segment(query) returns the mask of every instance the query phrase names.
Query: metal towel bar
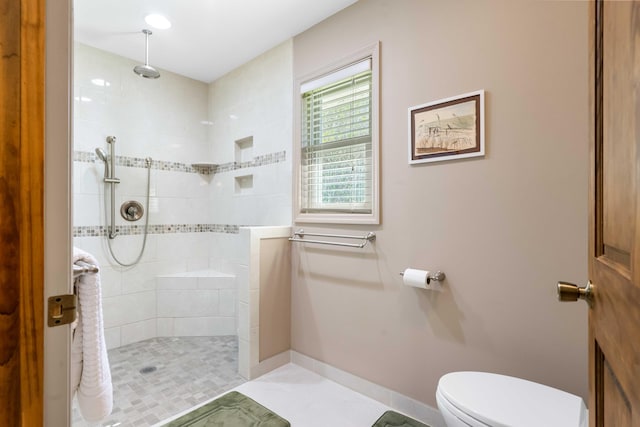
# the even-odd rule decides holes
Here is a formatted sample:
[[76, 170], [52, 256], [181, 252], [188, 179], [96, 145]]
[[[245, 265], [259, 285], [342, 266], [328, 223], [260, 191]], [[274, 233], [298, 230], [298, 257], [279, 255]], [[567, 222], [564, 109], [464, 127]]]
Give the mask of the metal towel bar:
[[[302, 229], [300, 229], [295, 232], [293, 236], [289, 238], [289, 241], [296, 242], [320, 244], [358, 248], [364, 248], [368, 242], [375, 241], [376, 237], [375, 233], [371, 232], [368, 233], [364, 236], [342, 235], [318, 233], [307, 233]], [[362, 240], [362, 243], [351, 243], [327, 241], [321, 240], [307, 239], [303, 238], [306, 236], [321, 237], [333, 238], [348, 239]]]
[[73, 264], [73, 277], [75, 278], [87, 273], [95, 273], [99, 271], [99, 269], [97, 266], [81, 261], [77, 261], [77, 262]]

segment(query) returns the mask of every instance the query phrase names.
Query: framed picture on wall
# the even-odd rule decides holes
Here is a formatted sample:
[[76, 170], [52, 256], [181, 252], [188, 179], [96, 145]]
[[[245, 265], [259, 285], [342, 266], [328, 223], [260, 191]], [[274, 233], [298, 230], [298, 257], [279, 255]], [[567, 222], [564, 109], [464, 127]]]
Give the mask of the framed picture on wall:
[[480, 156], [484, 156], [484, 90], [472, 92], [411, 107], [408, 109], [409, 129], [409, 164], [415, 164], [433, 162]]

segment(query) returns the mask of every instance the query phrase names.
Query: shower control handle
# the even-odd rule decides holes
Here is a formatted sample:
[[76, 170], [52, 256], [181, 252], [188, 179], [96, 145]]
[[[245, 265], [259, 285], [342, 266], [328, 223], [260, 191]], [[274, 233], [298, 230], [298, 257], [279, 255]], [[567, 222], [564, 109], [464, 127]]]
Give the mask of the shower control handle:
[[120, 211], [121, 215], [125, 220], [130, 221], [136, 221], [140, 219], [144, 213], [144, 209], [140, 203], [134, 200], [124, 202], [121, 206], [121, 210]]

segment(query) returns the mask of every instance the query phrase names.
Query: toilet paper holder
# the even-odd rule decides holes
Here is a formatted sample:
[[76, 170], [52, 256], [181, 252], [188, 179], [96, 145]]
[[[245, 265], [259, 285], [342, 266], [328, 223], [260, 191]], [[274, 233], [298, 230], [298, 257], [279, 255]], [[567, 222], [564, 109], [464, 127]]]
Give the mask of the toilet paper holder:
[[[440, 271], [436, 271], [436, 272], [430, 274], [427, 278], [427, 284], [430, 284], [430, 281], [436, 281], [440, 282], [444, 280], [445, 280], [446, 276], [444, 272]], [[399, 274], [400, 276], [404, 276], [404, 272], [400, 272]]]

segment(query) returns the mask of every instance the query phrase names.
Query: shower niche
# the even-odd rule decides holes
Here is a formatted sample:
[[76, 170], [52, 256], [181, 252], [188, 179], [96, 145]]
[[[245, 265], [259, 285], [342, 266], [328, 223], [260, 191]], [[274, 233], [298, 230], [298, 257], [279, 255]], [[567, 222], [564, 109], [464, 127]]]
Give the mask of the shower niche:
[[244, 175], [235, 177], [235, 184], [234, 191], [236, 195], [244, 195], [251, 194], [253, 189], [253, 175]]
[[235, 141], [234, 147], [235, 155], [234, 159], [236, 164], [240, 165], [243, 163], [253, 160], [253, 147], [254, 145], [253, 140], [253, 136], [249, 136]]
[[[253, 135], [245, 138], [235, 141], [234, 146], [234, 159], [236, 166], [240, 166], [241, 168], [253, 160]], [[253, 186], [254, 182], [252, 174], [246, 174], [248, 175], [236, 176], [234, 180], [234, 193], [237, 195], [247, 195], [253, 193]]]

